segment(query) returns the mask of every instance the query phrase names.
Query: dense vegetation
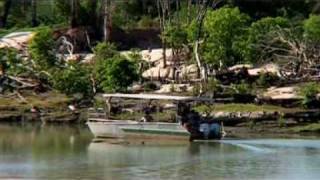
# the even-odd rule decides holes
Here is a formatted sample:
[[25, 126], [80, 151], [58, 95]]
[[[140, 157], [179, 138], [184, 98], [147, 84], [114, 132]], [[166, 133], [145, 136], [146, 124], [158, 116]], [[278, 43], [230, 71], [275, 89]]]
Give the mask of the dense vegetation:
[[[217, 78], [209, 76], [209, 70], [222, 71], [233, 65], [247, 63], [255, 65], [272, 62], [281, 65], [281, 80], [289, 80], [312, 77], [315, 73], [309, 69], [317, 69], [320, 56], [320, 4], [316, 1], [303, 0], [293, 1], [288, 0], [282, 1], [275, 0], [265, 1], [254, 0], [250, 1], [242, 0], [126, 0], [54, 0], [50, 1], [40, 0], [0, 0], [0, 33], [4, 34], [19, 29], [33, 28], [37, 33], [28, 46], [31, 62], [22, 61], [17, 55], [17, 51], [10, 49], [2, 49], [1, 53], [0, 70], [15, 76], [26, 74], [43, 82], [48, 86], [67, 94], [81, 93], [88, 97], [98, 92], [126, 92], [131, 85], [138, 80], [143, 81], [141, 77], [141, 57], [137, 56], [125, 57], [118, 50], [125, 48], [137, 48], [146, 47], [139, 43], [143, 36], [147, 36], [148, 46], [152, 47], [158, 44], [147, 34], [136, 36], [137, 29], [147, 32], [155, 31], [154, 39], [159, 38], [162, 49], [173, 48], [173, 55], [176, 60], [197, 64], [200, 80], [199, 90], [194, 90], [195, 94], [200, 94], [204, 91], [216, 94], [221, 91], [225, 91]], [[244, 80], [229, 83], [228, 93], [252, 95], [256, 93], [254, 88], [266, 88], [278, 81], [274, 74], [262, 74], [256, 81]], [[93, 52], [95, 55], [94, 62], [85, 64], [74, 61], [68, 61], [56, 55], [64, 53], [84, 53]], [[310, 102], [317, 98], [318, 88], [315, 84], [310, 84], [300, 91], [304, 98], [303, 105], [310, 108]], [[61, 51], [59, 42], [64, 42], [69, 47]], [[162, 64], [164, 68], [168, 65], [164, 56]], [[124, 46], [126, 40], [130, 41], [130, 47]]]

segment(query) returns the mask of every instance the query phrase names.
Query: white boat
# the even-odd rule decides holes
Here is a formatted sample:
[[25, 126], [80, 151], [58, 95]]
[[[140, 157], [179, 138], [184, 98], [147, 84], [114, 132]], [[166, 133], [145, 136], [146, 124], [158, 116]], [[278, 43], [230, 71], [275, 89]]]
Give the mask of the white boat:
[[[169, 100], [180, 103], [184, 102], [203, 101], [211, 101], [211, 99], [205, 98], [201, 98], [181, 96], [154, 95], [150, 94], [106, 94], [103, 96], [107, 99], [106, 102], [108, 111], [106, 114], [109, 114], [104, 118], [89, 117], [87, 124], [89, 128], [96, 138], [159, 138], [163, 137], [167, 139], [189, 139], [190, 135], [189, 131], [183, 126], [179, 123], [153, 122], [142, 122], [130, 120], [112, 120], [107, 117], [110, 113], [111, 105], [111, 98], [123, 98], [151, 100]], [[178, 107], [179, 110], [179, 104]]]
[[120, 138], [124, 137], [124, 132], [121, 128], [122, 126], [126, 126], [132, 124], [136, 124], [139, 122], [127, 120], [129, 121], [121, 120], [111, 120], [91, 121], [90, 118], [87, 124], [90, 130], [94, 135], [95, 137], [102, 138]]
[[92, 122], [86, 122], [89, 128], [96, 138], [121, 138], [128, 137], [135, 138], [133, 137], [146, 138], [161, 137], [178, 139], [179, 138], [185, 139], [189, 137], [189, 132], [178, 123], [173, 123], [151, 122], [141, 122], [133, 121], [127, 120], [129, 121], [117, 120], [106, 120], [108, 121]]

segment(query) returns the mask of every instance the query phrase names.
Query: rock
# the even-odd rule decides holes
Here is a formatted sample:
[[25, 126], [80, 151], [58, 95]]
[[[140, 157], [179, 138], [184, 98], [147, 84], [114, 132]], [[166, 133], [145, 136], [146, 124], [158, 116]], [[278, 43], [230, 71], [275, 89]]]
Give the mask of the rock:
[[[153, 49], [149, 50], [142, 50], [140, 53], [140, 54], [142, 57], [142, 59], [148, 62], [158, 64], [161, 59], [162, 61], [163, 57], [163, 49]], [[168, 58], [172, 57], [172, 49], [166, 49], [166, 57]], [[131, 51], [122, 51], [121, 54], [122, 55], [128, 58]]]
[[179, 92], [187, 92], [191, 90], [192, 90], [192, 88], [190, 84], [166, 84], [161, 86], [160, 90], [154, 91], [157, 93], [164, 93]]
[[130, 91], [136, 92], [140, 92], [144, 90], [144, 87], [142, 85], [138, 84], [135, 84], [130, 87], [129, 88]]
[[182, 65], [181, 68], [180, 73], [178, 78], [184, 79], [182, 78], [192, 79], [196, 79], [198, 76], [198, 66], [196, 64], [192, 64], [190, 65]]
[[67, 56], [66, 61], [69, 62], [79, 62], [81, 58], [82, 57], [78, 54], [74, 54]]
[[81, 62], [84, 63], [92, 63], [93, 60], [95, 56], [93, 53], [89, 53], [91, 54], [83, 54], [83, 56]]
[[240, 70], [244, 68], [248, 69], [252, 69], [254, 67], [252, 65], [248, 64], [237, 64], [239, 65], [235, 65], [228, 68], [229, 71], [236, 71]]
[[173, 77], [173, 68], [171, 67], [162, 68], [164, 67], [160, 65], [159, 66], [153, 67], [144, 72], [143, 72], [142, 76], [147, 79], [164, 79], [168, 78], [172, 79]]
[[282, 87], [278, 88], [274, 87], [269, 88], [263, 95], [263, 97], [269, 98], [274, 100], [277, 99], [301, 99], [302, 97], [298, 95], [297, 88], [297, 87], [292, 86], [290, 87]]
[[264, 73], [269, 73], [274, 74], [280, 76], [281, 76], [280, 73], [280, 69], [278, 65], [271, 63], [269, 64], [267, 64], [261, 67], [252, 69], [248, 69], [248, 74], [252, 76], [257, 76]]
[[28, 43], [33, 37], [35, 33], [31, 32], [13, 32], [15, 33], [11, 33], [5, 36], [0, 39], [0, 48], [4, 48], [6, 47], [13, 48], [18, 50], [22, 50], [26, 47]]

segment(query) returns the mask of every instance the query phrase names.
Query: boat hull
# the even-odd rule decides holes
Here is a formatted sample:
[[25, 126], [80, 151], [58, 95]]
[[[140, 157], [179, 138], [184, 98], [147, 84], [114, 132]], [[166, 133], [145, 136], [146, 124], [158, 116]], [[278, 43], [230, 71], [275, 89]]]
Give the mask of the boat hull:
[[180, 124], [176, 123], [170, 123], [148, 122], [122, 121], [107, 121], [105, 122], [87, 122], [89, 128], [95, 137], [104, 138], [158, 138], [162, 137], [168, 139], [188, 139], [190, 135], [188, 131], [183, 128]]
[[90, 130], [93, 134], [95, 137], [108, 138], [119, 138], [124, 137], [124, 131], [119, 127], [134, 123], [138, 123], [134, 121], [106, 121], [96, 122], [92, 122], [88, 121], [87, 124]]

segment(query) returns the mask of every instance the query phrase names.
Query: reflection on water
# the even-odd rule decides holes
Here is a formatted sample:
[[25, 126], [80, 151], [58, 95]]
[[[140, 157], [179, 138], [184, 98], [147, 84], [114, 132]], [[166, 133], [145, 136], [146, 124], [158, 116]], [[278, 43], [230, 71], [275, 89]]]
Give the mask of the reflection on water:
[[37, 126], [18, 126], [0, 125], [0, 178], [51, 179], [174, 179], [211, 179], [216, 178], [239, 179], [320, 179], [320, 140], [277, 140], [273, 139], [255, 140], [225, 140], [217, 142], [175, 143], [116, 144], [104, 143], [91, 143], [92, 137], [89, 131], [83, 127], [72, 128], [68, 127], [47, 126], [43, 127]]

